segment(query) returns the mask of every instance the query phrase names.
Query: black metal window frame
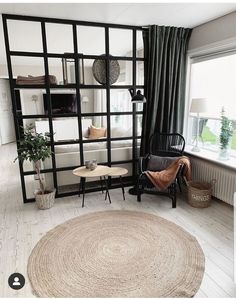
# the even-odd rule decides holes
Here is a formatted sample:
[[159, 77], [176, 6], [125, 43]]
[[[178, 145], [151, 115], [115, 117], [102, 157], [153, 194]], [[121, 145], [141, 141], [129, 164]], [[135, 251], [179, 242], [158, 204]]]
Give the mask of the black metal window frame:
[[[126, 185], [132, 185], [136, 177], [137, 165], [137, 140], [142, 138], [137, 135], [137, 115], [142, 115], [142, 111], [137, 111], [134, 103], [132, 111], [122, 112], [110, 112], [110, 89], [123, 89], [134, 88], [135, 92], [138, 89], [144, 89], [144, 85], [136, 85], [136, 78], [137, 62], [146, 60], [136, 56], [137, 50], [137, 31], [142, 31], [147, 29], [139, 26], [135, 26], [81, 21], [62, 19], [38, 17], [7, 14], [2, 15], [9, 79], [12, 102], [15, 130], [16, 134], [17, 146], [21, 135], [19, 122], [25, 119], [33, 119], [38, 118], [47, 119], [49, 123], [50, 137], [50, 141], [49, 145], [53, 153], [51, 158], [52, 162], [52, 167], [48, 169], [42, 169], [42, 173], [52, 173], [54, 186], [56, 190], [56, 197], [63, 197], [77, 194], [78, 191], [74, 191], [58, 193], [57, 173], [63, 171], [69, 171], [81, 165], [62, 167], [56, 167], [56, 158], [54, 152], [55, 146], [69, 144], [79, 144], [80, 150], [80, 164], [84, 166], [84, 155], [83, 144], [95, 142], [107, 142], [107, 162], [101, 164], [110, 166], [120, 164], [125, 164], [132, 163], [132, 174], [131, 179]], [[7, 22], [8, 20], [36, 22], [41, 23], [41, 28], [43, 52], [11, 51], [9, 41]], [[44, 62], [44, 67], [46, 79], [45, 85], [17, 85], [13, 77], [12, 63], [10, 59], [14, 56], [33, 57], [42, 57]], [[17, 110], [15, 91], [19, 89], [41, 89], [46, 90], [47, 102], [49, 108], [47, 115], [38, 114], [26, 115], [18, 115]], [[77, 25], [83, 26], [98, 27], [104, 28], [105, 32], [105, 55], [82, 55], [78, 50]], [[46, 26], [47, 23], [70, 25], [72, 26], [74, 53], [65, 54], [57, 53], [48, 53], [47, 47]], [[49, 65], [48, 58], [72, 58], [75, 62], [75, 83], [71, 84], [51, 86], [49, 80]], [[106, 62], [106, 84], [102, 85], [80, 84], [79, 60], [82, 59], [104, 59]], [[109, 49], [109, 29], [123, 29], [132, 30], [132, 57], [116, 56], [110, 56]], [[69, 114], [53, 114], [51, 103], [51, 91], [57, 89], [73, 89], [76, 91], [77, 107], [77, 113]], [[79, 91], [83, 89], [102, 89], [106, 90], [106, 100], [107, 108], [106, 112], [82, 113], [81, 108], [81, 95]], [[53, 117], [61, 118], [77, 117], [79, 135], [77, 140], [61, 141], [54, 141], [53, 132]], [[128, 61], [132, 61], [132, 85], [109, 85], [109, 62], [114, 59]], [[100, 116], [106, 116], [107, 122], [107, 137], [104, 139], [83, 140], [82, 135], [82, 117], [89, 117]], [[111, 138], [111, 130], [110, 117], [117, 115], [132, 115], [132, 136]], [[111, 142], [117, 140], [132, 140], [133, 147], [132, 154], [132, 160], [112, 161], [111, 156]], [[25, 203], [34, 201], [34, 198], [27, 198], [25, 180], [25, 176], [34, 175], [36, 171], [24, 171], [23, 164], [20, 160], [19, 165], [21, 181], [23, 201]], [[96, 191], [100, 190], [100, 187], [87, 189], [87, 192]], [[111, 188], [111, 180], [109, 184]]]

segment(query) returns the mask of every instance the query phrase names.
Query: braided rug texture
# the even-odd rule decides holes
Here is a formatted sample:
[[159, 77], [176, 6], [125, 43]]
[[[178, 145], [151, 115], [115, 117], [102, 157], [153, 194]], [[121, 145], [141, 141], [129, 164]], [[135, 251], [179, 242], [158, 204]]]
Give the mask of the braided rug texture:
[[204, 272], [205, 261], [203, 252], [196, 238], [177, 225], [158, 216], [141, 212], [118, 210], [120, 211], [108, 211], [92, 213], [74, 218], [56, 227], [47, 233], [37, 244], [30, 255], [28, 263], [28, 274], [34, 293], [40, 297], [191, 297], [195, 295], [200, 286]]

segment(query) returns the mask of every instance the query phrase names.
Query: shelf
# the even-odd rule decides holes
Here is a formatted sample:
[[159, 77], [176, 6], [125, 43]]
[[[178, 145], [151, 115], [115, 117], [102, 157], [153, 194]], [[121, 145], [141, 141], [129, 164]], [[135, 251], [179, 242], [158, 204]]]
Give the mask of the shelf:
[[[33, 84], [31, 85], [27, 84], [23, 85], [14, 84], [14, 89], [46, 89], [46, 84]], [[76, 89], [78, 85], [74, 84], [61, 85], [57, 84], [59, 85], [50, 85], [50, 89]], [[79, 87], [79, 89], [106, 89], [107, 87], [106, 85], [90, 85], [80, 84]], [[108, 87], [110, 88], [111, 89], [128, 89], [134, 86], [130, 85], [112, 85]], [[136, 89], [142, 89], [145, 87], [142, 85], [138, 85], [137, 84]]]
[[47, 115], [42, 114], [34, 115], [28, 115], [16, 114], [16, 118], [19, 119], [39, 119], [44, 118], [42, 119], [47, 119], [50, 117]]
[[[14, 84], [14, 89], [46, 89], [46, 84], [26, 84], [22, 85]], [[76, 84], [69, 84], [65, 85], [50, 85], [50, 89], [74, 89], [76, 88]]]
[[20, 85], [14, 84], [14, 89], [46, 89], [46, 87], [43, 83], [43, 86], [42, 84], [38, 84], [37, 86], [37, 84], [31, 85]]
[[[46, 84], [26, 84], [22, 85], [14, 84], [14, 89], [46, 89]], [[73, 83], [74, 84], [60, 85], [50, 85], [50, 89], [76, 89], [77, 85]], [[80, 83], [79, 88], [84, 89], [105, 89], [106, 87], [107, 86], [99, 85], [87, 85], [81, 84]]]

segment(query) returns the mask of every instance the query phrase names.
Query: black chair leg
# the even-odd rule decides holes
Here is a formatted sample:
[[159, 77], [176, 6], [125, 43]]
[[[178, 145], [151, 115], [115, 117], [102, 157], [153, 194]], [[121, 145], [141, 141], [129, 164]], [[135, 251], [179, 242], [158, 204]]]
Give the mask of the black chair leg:
[[137, 201], [140, 202], [141, 202], [141, 197], [142, 191], [140, 189], [140, 182], [138, 178], [137, 187], [136, 185], [137, 191]]
[[176, 195], [174, 195], [174, 197], [172, 199], [172, 208], [176, 208]]
[[140, 202], [141, 202], [141, 192], [138, 191], [137, 194], [137, 201]]
[[177, 178], [178, 185], [180, 193], [182, 193], [181, 183], [180, 178]]
[[178, 182], [176, 182], [172, 184], [172, 208], [176, 208], [176, 191], [177, 187], [176, 189], [177, 183]]

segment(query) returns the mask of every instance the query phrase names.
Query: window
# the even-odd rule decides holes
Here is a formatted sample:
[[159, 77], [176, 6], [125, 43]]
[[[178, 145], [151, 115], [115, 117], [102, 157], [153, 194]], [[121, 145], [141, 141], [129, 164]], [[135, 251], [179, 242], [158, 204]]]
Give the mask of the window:
[[[236, 73], [236, 54], [213, 58], [192, 63], [191, 67], [190, 90], [190, 101], [194, 98], [206, 98], [207, 102], [207, 112], [200, 114], [199, 131], [199, 146], [203, 148], [215, 151], [218, 151], [219, 147], [219, 138], [221, 125], [220, 120], [222, 107], [224, 106], [225, 114], [232, 122], [234, 131], [231, 140], [231, 155], [236, 157], [236, 111], [235, 107], [236, 97], [236, 87], [235, 83]], [[197, 119], [195, 114], [191, 113], [189, 114], [188, 137], [188, 143], [191, 144], [195, 143], [197, 132]]]

